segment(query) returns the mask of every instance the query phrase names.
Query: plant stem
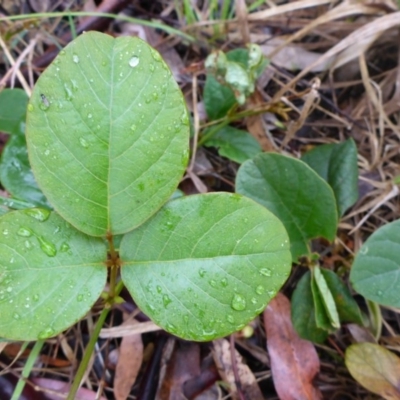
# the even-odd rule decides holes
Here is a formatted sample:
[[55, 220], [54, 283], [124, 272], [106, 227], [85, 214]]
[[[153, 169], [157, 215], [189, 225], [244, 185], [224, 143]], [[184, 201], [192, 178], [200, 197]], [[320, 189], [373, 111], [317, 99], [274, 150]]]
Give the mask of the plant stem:
[[[10, 400], [17, 400], [21, 398], [21, 395], [26, 383], [26, 379], [28, 378], [31, 371], [33, 367], [34, 363], [38, 356], [44, 344], [44, 340], [38, 340], [34, 345], [30, 353], [28, 358], [22, 371], [21, 377], [18, 382], [15, 388], [12, 396]], [[26, 342], [22, 345], [26, 347], [29, 342]]]
[[72, 400], [76, 399], [76, 394], [81, 384], [82, 379], [84, 375], [94, 350], [95, 345], [97, 341], [101, 330], [103, 326], [107, 316], [111, 309], [108, 307], [103, 309], [93, 331], [88, 344], [86, 348], [81, 362], [77, 371], [73, 382], [68, 395], [67, 400]]

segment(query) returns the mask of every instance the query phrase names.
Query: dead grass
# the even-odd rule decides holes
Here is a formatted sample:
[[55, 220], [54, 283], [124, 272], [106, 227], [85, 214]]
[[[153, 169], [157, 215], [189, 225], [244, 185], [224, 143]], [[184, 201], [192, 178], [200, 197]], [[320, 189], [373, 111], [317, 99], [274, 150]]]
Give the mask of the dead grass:
[[[398, 44], [400, 15], [397, 4], [388, 0], [333, 2], [329, 0], [302, 0], [291, 2], [276, 2], [269, 0], [252, 12], [248, 12], [244, 0], [235, 2], [235, 19], [224, 21], [209, 13], [210, 2], [192, 1], [197, 22], [186, 26], [183, 9], [175, 10], [181, 1], [161, 0], [152, 2], [130, 2], [121, 12], [146, 20], [156, 18], [195, 37], [196, 41], [192, 45], [177, 37], [169, 37], [148, 27], [115, 21], [100, 28], [111, 34], [137, 34], [160, 49], [181, 85], [193, 115], [195, 139], [206, 124], [202, 95], [204, 80], [203, 60], [212, 48], [233, 49], [250, 41], [260, 44], [273, 63], [259, 80], [256, 106], [269, 111], [247, 123], [247, 129], [261, 140], [265, 149], [282, 152], [298, 157], [305, 150], [322, 143], [333, 143], [352, 137], [356, 142], [359, 154], [360, 197], [357, 203], [342, 219], [336, 245], [336, 260], [329, 267], [346, 266], [368, 236], [382, 225], [399, 217], [399, 191], [395, 180], [400, 174], [400, 77]], [[62, 47], [68, 40], [70, 25], [62, 18], [10, 21], [6, 18], [0, 21], [0, 87], [22, 86], [29, 96], [36, 78], [55, 53], [53, 46]], [[31, 375], [70, 383], [97, 315], [96, 308], [78, 325], [54, 339], [48, 340]], [[131, 314], [133, 305], [129, 303], [113, 311], [83, 383], [86, 388], [107, 398], [113, 398], [113, 382], [123, 330], [122, 315]], [[351, 399], [374, 398], [352, 380], [339, 358], [346, 346], [353, 340], [350, 333], [344, 328], [318, 349], [323, 364], [316, 383], [326, 399]], [[198, 149], [194, 139], [192, 152], [199, 156], [192, 159], [182, 188], [188, 193], [231, 187], [237, 167], [208, 150]], [[139, 329], [149, 329], [143, 336], [144, 345], [143, 363], [130, 398], [144, 399], [149, 391], [146, 380], [155, 379], [159, 368], [155, 359], [167, 363], [168, 355], [162, 352], [159, 343], [166, 338], [163, 333], [148, 333], [158, 328], [145, 321]], [[251, 339], [236, 337], [246, 348], [245, 355], [247, 362], [256, 374], [265, 377], [261, 388], [269, 399], [274, 398], [264, 344], [264, 334], [258, 322], [254, 324], [255, 334]], [[20, 345], [0, 344], [2, 377], [19, 377], [27, 355], [19, 353]], [[382, 341], [398, 351], [399, 330], [398, 310], [386, 310]], [[9, 11], [11, 15], [31, 10], [37, 2], [20, 0], [20, 9], [14, 2], [3, 1], [1, 12]], [[93, 1], [86, 2], [84, 8], [79, 1], [58, 1], [57, 7], [44, 9], [97, 10]], [[206, 361], [209, 345], [196, 345], [197, 350]], [[221, 385], [205, 398], [222, 398]], [[104, 1], [99, 7], [114, 4], [110, 12], [119, 11], [116, 2]], [[46, 398], [56, 398], [57, 390], [49, 389]], [[286, 131], [276, 127], [276, 119], [286, 125]], [[264, 354], [262, 361], [250, 352]], [[83, 24], [84, 18], [76, 18], [77, 25]], [[288, 120], [282, 120], [282, 108]], [[137, 312], [139, 320], [145, 318]], [[209, 370], [209, 383], [213, 372]]]

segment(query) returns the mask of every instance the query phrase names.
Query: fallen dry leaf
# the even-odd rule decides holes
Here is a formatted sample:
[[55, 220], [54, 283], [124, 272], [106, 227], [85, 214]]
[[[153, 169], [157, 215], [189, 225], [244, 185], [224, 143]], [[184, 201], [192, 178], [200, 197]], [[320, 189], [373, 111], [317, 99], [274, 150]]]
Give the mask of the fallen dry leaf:
[[[120, 345], [119, 354], [114, 380], [114, 395], [116, 400], [125, 400], [129, 395], [132, 387], [135, 382], [143, 360], [143, 342], [140, 334], [132, 335], [123, 337]], [[132, 327], [139, 323], [135, 319], [128, 322]]]
[[318, 389], [313, 386], [312, 382], [320, 367], [319, 359], [316, 351], [314, 345], [310, 342], [300, 338], [293, 328], [291, 317], [291, 309], [289, 300], [282, 294], [278, 294], [269, 304], [267, 308], [264, 312], [264, 320], [267, 337], [267, 348], [270, 356], [271, 368], [275, 388], [281, 400], [318, 400], [322, 398], [321, 394]]
[[261, 392], [254, 375], [248, 366], [243, 362], [242, 358], [238, 352], [234, 349], [235, 359], [236, 360], [232, 361], [230, 343], [225, 339], [213, 340], [213, 357], [221, 378], [229, 384], [232, 399], [238, 399], [237, 390], [232, 362], [235, 362], [241, 386], [241, 390], [246, 399], [257, 400], [264, 400], [264, 397]]
[[371, 343], [360, 343], [349, 346], [346, 351], [345, 358], [346, 365], [351, 375], [363, 386], [370, 391], [379, 395], [388, 400], [400, 400], [400, 359], [394, 353], [379, 345]]

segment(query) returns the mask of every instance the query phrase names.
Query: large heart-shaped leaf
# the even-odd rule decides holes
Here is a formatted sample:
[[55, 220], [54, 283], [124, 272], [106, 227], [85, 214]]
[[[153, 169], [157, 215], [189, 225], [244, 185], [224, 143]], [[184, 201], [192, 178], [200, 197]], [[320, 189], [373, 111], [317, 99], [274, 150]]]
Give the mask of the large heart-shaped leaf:
[[158, 324], [170, 332], [183, 338], [202, 341], [224, 336], [241, 328], [263, 310], [268, 302], [277, 292], [288, 276], [291, 264], [288, 236], [281, 222], [268, 210], [249, 199], [236, 194], [219, 193], [186, 197], [168, 202], [156, 215], [139, 228], [124, 236], [120, 248], [120, 256], [122, 260], [122, 279], [140, 308]]
[[318, 237], [323, 237], [330, 240], [335, 238], [337, 223], [337, 215], [335, 199], [332, 190], [327, 183], [302, 161], [281, 155], [269, 153], [263, 153], [242, 164], [236, 178], [236, 191], [249, 197], [263, 205], [275, 214], [283, 223], [289, 235], [293, 260], [297, 261], [297, 257], [310, 253], [308, 240]]
[[187, 163], [188, 153], [189, 120], [182, 95], [167, 66], [158, 53], [143, 41], [135, 37], [123, 37], [115, 38], [96, 32], [89, 32], [82, 35], [68, 45], [45, 71], [37, 82], [28, 106], [27, 129], [27, 139], [30, 161], [39, 185], [50, 202], [63, 217], [80, 230], [90, 235], [101, 236], [109, 232], [116, 234], [127, 232], [141, 224], [159, 209], [175, 190]]
[[345, 211], [357, 201], [358, 197], [358, 178], [357, 155], [357, 149], [353, 138], [341, 143], [328, 144], [318, 146], [314, 149], [303, 155], [302, 160], [318, 173], [321, 177], [329, 183], [334, 192], [336, 199], [339, 216], [343, 215]]
[[400, 297], [399, 295], [400, 285], [400, 220], [399, 219], [380, 228], [368, 238], [361, 248], [355, 259], [351, 269], [350, 280], [353, 285], [354, 289], [368, 299], [387, 306], [400, 308]]
[[53, 336], [70, 326], [84, 316], [98, 298], [105, 285], [107, 274], [105, 264], [106, 246], [102, 239], [90, 237], [76, 230], [55, 213], [44, 209], [29, 209], [27, 210], [10, 212], [0, 218], [0, 337], [16, 340], [35, 340]]

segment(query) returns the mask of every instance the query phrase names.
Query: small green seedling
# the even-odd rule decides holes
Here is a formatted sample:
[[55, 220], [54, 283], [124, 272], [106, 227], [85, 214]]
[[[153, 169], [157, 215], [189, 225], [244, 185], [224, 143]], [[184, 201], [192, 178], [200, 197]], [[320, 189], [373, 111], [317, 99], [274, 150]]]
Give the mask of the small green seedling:
[[[99, 298], [106, 309], [119, 300], [118, 294], [124, 284], [141, 310], [165, 330], [186, 339], [202, 341], [224, 336], [241, 328], [262, 311], [288, 277], [291, 264], [290, 244], [284, 226], [270, 211], [245, 196], [229, 193], [217, 193], [184, 197], [169, 201], [181, 178], [188, 161], [189, 118], [182, 94], [160, 54], [138, 38], [123, 37], [115, 38], [91, 31], [81, 35], [66, 47], [39, 78], [27, 107], [26, 137], [30, 162], [38, 185], [55, 211], [37, 208], [9, 212], [0, 218], [0, 337], [12, 340], [33, 340], [51, 337], [66, 329], [83, 317]], [[104, 295], [107, 278], [109, 285]]]

